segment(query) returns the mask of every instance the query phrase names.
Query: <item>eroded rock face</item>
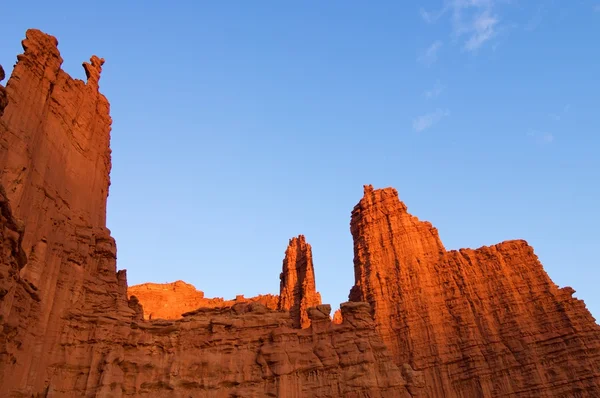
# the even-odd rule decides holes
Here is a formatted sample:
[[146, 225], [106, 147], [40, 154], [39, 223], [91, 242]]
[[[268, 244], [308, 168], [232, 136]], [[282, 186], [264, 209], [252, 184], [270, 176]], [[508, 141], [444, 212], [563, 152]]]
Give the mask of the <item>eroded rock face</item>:
[[[0, 117], [3, 115], [5, 107], [7, 106], [8, 102], [6, 91], [7, 90], [3, 87], [5, 86], [0, 85]], [[5, 77], [5, 73], [1, 65], [0, 66], [0, 83]]]
[[310, 324], [310, 320], [307, 312], [308, 308], [316, 306], [321, 304], [321, 296], [316, 290], [311, 246], [306, 241], [302, 234], [297, 237], [290, 239], [283, 263], [283, 269], [280, 275], [280, 292], [278, 308], [290, 312], [295, 327], [307, 328]]
[[350, 303], [342, 307], [344, 322], [340, 325], [331, 324], [328, 305], [305, 309], [313, 325], [303, 330], [295, 328], [288, 312], [272, 311], [260, 304], [238, 297], [233, 307], [200, 308], [175, 321], [144, 321], [143, 309], [136, 297], [127, 298], [126, 271], [116, 271], [116, 245], [104, 223], [110, 166], [108, 101], [97, 91], [103, 60], [94, 56], [85, 66], [87, 82], [72, 79], [60, 69], [61, 61], [56, 39], [37, 30], [29, 30], [16, 66], [6, 88], [8, 104], [0, 121], [0, 302], [0, 396], [31, 397], [136, 397], [278, 397], [409, 397], [419, 386], [409, 374], [395, 365], [375, 328], [366, 303]]
[[435, 228], [409, 214], [394, 188], [376, 190], [366, 185], [364, 196], [352, 212], [351, 229], [354, 240], [355, 283], [349, 299], [371, 303], [378, 331], [399, 365], [407, 363], [424, 372], [425, 396], [488, 397], [503, 396], [542, 397], [600, 397], [600, 329], [582, 301], [572, 297], [574, 289], [560, 288], [551, 281], [529, 245], [520, 239], [474, 250], [445, 251]]
[[233, 300], [225, 300], [222, 298], [204, 298], [204, 292], [197, 290], [194, 286], [183, 281], [175, 281], [177, 282], [162, 284], [148, 283], [132, 286], [128, 288], [128, 295], [130, 298], [135, 297], [143, 305], [144, 319], [167, 319], [172, 320], [182, 318], [183, 314], [194, 311], [199, 308], [210, 308], [229, 307], [239, 303], [257, 302], [270, 309], [276, 310], [278, 303], [278, 296], [268, 294], [249, 298], [239, 295]]
[[126, 317], [135, 318], [135, 313], [128, 305], [126, 294], [117, 280], [115, 243], [105, 225], [106, 204], [109, 182], [110, 161], [109, 136], [111, 121], [108, 112], [108, 101], [97, 91], [101, 62], [93, 58], [89, 68], [92, 74], [87, 82], [74, 80], [60, 69], [62, 60], [56, 46], [56, 39], [36, 30], [29, 30], [23, 43], [24, 53], [20, 55], [6, 87], [8, 102], [0, 122], [0, 183], [4, 188], [14, 219], [19, 220], [20, 248], [25, 255], [18, 260], [18, 273], [13, 263], [8, 269], [9, 278], [0, 309], [0, 340], [4, 342], [0, 359], [0, 391], [27, 394], [42, 392], [48, 384], [49, 368], [64, 353], [59, 343], [60, 335], [65, 326], [64, 318], [73, 312], [108, 313], [118, 311]]
[[341, 309], [337, 309], [339, 310], [336, 310], [333, 316], [332, 321], [333, 323], [337, 324], [341, 324], [343, 320], [342, 319]]

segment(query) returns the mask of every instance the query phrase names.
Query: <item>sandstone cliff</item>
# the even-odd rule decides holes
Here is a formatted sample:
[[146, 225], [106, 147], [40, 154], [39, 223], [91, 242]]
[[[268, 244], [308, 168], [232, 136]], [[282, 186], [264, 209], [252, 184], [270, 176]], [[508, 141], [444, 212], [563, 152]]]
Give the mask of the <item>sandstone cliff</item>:
[[116, 273], [115, 243], [105, 226], [106, 204], [109, 182], [110, 161], [109, 136], [111, 120], [108, 114], [108, 101], [97, 91], [102, 62], [97, 56], [84, 64], [88, 77], [87, 82], [72, 79], [60, 69], [62, 60], [56, 46], [56, 39], [36, 30], [29, 30], [23, 43], [24, 53], [20, 55], [6, 87], [8, 103], [0, 120], [0, 183], [5, 189], [6, 199], [10, 204], [13, 219], [17, 221], [21, 255], [0, 273], [10, 276], [2, 282], [6, 291], [1, 302], [0, 340], [3, 346], [0, 355], [0, 391], [27, 394], [42, 392], [48, 385], [50, 366], [65, 354], [60, 345], [60, 335], [65, 325], [64, 318], [73, 312], [102, 313], [118, 311], [133, 318], [136, 312], [129, 307], [123, 287], [125, 272]]
[[209, 308], [230, 307], [236, 304], [243, 303], [259, 303], [270, 309], [276, 310], [278, 303], [278, 296], [268, 294], [249, 298], [239, 295], [234, 300], [225, 300], [222, 298], [205, 298], [203, 292], [196, 289], [193, 285], [180, 281], [164, 284], [148, 283], [132, 286], [128, 288], [128, 296], [137, 298], [143, 307], [144, 319], [165, 319], [172, 320], [182, 318], [183, 314], [193, 311], [200, 308]]
[[[333, 322], [315, 287], [311, 248], [302, 236], [291, 240], [284, 260], [280, 295], [225, 301], [204, 298], [202, 292], [180, 281], [167, 286], [185, 297], [149, 313], [128, 290], [125, 271], [116, 270], [116, 245], [105, 224], [110, 167], [110, 119], [108, 101], [97, 91], [103, 60], [94, 56], [84, 67], [88, 81], [73, 80], [62, 69], [56, 39], [36, 30], [27, 31], [24, 47], [5, 89], [0, 94], [0, 202], [0, 396], [29, 397], [266, 397], [500, 397], [600, 397], [600, 329], [581, 300], [573, 298], [574, 289], [557, 287], [549, 278], [525, 241], [511, 241], [475, 250], [446, 251], [434, 227], [410, 215], [394, 189], [374, 190], [370, 185], [352, 214], [351, 231], [354, 238], [355, 286]], [[167, 285], [139, 285], [136, 294], [153, 296]], [[148, 320], [159, 312], [177, 320]]]
[[351, 229], [354, 241], [355, 286], [351, 289], [350, 300], [370, 302], [379, 333], [390, 350], [397, 364], [408, 363], [424, 372], [426, 384], [425, 396], [480, 397], [512, 396], [529, 397], [600, 397], [600, 329], [582, 301], [572, 297], [574, 290], [568, 287], [561, 289], [550, 280], [531, 248], [521, 239], [475, 250], [446, 251], [439, 238], [437, 230], [429, 223], [420, 221], [409, 213], [393, 188], [377, 190], [365, 185], [364, 196], [352, 212]]
[[283, 263], [283, 269], [280, 275], [280, 292], [278, 308], [290, 312], [295, 327], [307, 328], [311, 324], [308, 315], [308, 308], [321, 304], [321, 296], [316, 290], [311, 246], [306, 241], [304, 235], [290, 239]]
[[94, 56], [84, 66], [88, 82], [71, 79], [62, 69], [56, 39], [37, 30], [29, 30], [23, 43], [24, 49], [6, 86], [8, 104], [0, 121], [0, 250], [0, 396], [31, 397], [115, 397], [136, 396], [159, 397], [337, 397], [410, 397], [423, 386], [422, 375], [406, 364], [396, 367], [375, 328], [366, 303], [348, 303], [342, 306], [344, 322], [340, 325], [331, 324], [328, 305], [306, 309], [312, 326], [296, 330], [288, 312], [274, 312], [257, 303], [236, 304], [231, 307], [195, 310], [176, 321], [145, 321], [138, 298], [127, 299], [126, 271], [116, 271], [116, 245], [104, 223], [111, 165], [109, 143], [111, 122], [108, 103], [97, 89], [103, 60]]

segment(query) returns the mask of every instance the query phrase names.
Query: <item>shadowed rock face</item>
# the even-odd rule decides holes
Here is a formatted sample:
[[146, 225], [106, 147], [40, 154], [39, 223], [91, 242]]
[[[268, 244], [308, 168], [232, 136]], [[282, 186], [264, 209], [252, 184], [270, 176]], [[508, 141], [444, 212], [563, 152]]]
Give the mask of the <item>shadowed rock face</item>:
[[375, 190], [370, 186], [365, 186], [364, 196], [352, 212], [351, 229], [354, 240], [355, 286], [351, 289], [350, 300], [371, 303], [378, 332], [392, 352], [396, 364], [408, 363], [424, 372], [426, 385], [424, 395], [430, 397], [453, 396], [593, 397], [600, 396], [600, 329], [582, 301], [572, 297], [574, 290], [568, 287], [561, 289], [551, 281], [529, 245], [523, 240], [508, 241], [494, 246], [472, 250], [446, 251], [435, 228], [409, 214], [394, 188]]
[[283, 269], [280, 275], [280, 292], [278, 309], [289, 311], [295, 327], [307, 328], [310, 324], [309, 316], [307, 312], [308, 308], [316, 306], [321, 304], [321, 296], [316, 290], [314, 271], [311, 246], [306, 241], [302, 234], [296, 238], [290, 239], [283, 263]]
[[[7, 96], [5, 88], [1, 85], [0, 86], [0, 116], [2, 116], [4, 112], [5, 107], [7, 106], [8, 102]], [[0, 83], [5, 77], [5, 73], [1, 65], [0, 67]]]
[[56, 39], [37, 30], [28, 30], [23, 45], [24, 49], [6, 87], [8, 103], [0, 120], [0, 344], [0, 396], [97, 397], [145, 396], [150, 397], [409, 397], [423, 387], [420, 373], [407, 366], [396, 367], [375, 328], [367, 303], [342, 304], [343, 323], [335, 326], [329, 319], [329, 306], [306, 307], [306, 300], [299, 300], [311, 324], [307, 329], [296, 329], [288, 312], [273, 311], [260, 304], [237, 298], [234, 306], [196, 309], [176, 321], [144, 321], [144, 310], [135, 296], [128, 300], [126, 273], [116, 270], [116, 245], [105, 224], [110, 167], [110, 120], [108, 101], [97, 91], [103, 60], [95, 56], [84, 66], [88, 82], [72, 79], [62, 69]]

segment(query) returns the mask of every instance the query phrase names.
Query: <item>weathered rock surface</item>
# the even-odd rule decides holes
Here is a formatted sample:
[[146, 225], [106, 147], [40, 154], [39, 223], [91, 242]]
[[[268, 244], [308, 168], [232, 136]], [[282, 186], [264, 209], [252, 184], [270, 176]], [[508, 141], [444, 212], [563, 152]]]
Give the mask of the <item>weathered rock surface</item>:
[[254, 302], [259, 303], [270, 309], [276, 310], [278, 303], [278, 296], [268, 294], [249, 298], [239, 295], [234, 300], [225, 300], [222, 298], [205, 298], [203, 292], [196, 289], [193, 285], [181, 281], [177, 281], [172, 283], [158, 284], [154, 283], [146, 283], [129, 287], [128, 292], [129, 298], [136, 297], [143, 307], [144, 319], [167, 319], [172, 320], [182, 318], [183, 314], [193, 311], [200, 308], [209, 308], [230, 307], [236, 304]]
[[419, 378], [394, 364], [380, 337], [376, 334], [367, 303], [348, 303], [342, 306], [344, 322], [340, 325], [331, 324], [328, 305], [305, 309], [312, 324], [308, 329], [294, 329], [289, 313], [272, 311], [258, 303], [242, 303], [227, 307], [195, 310], [177, 321], [145, 321], [138, 298], [127, 299], [126, 271], [116, 271], [116, 245], [104, 223], [111, 165], [109, 144], [110, 124], [108, 101], [97, 91], [102, 62], [97, 56], [84, 65], [88, 82], [73, 80], [62, 69], [56, 39], [36, 30], [29, 30], [23, 43], [24, 50], [6, 87], [8, 103], [0, 122], [0, 294], [0, 396], [21, 397], [112, 397], [136, 396], [157, 397], [408, 397], [420, 388]]
[[42, 392], [47, 385], [50, 365], [60, 359], [64, 353], [58, 341], [65, 324], [64, 318], [73, 312], [84, 311], [89, 314], [117, 311], [133, 318], [135, 313], [129, 306], [123, 288], [124, 272], [116, 273], [115, 243], [105, 225], [110, 163], [109, 135], [111, 122], [108, 112], [108, 102], [97, 90], [102, 61], [95, 57], [87, 66], [89, 77], [87, 82], [72, 79], [60, 69], [62, 60], [56, 46], [56, 39], [36, 30], [29, 30], [23, 43], [25, 53], [21, 54], [6, 87], [8, 102], [0, 122], [0, 184], [4, 187], [14, 220], [18, 220], [21, 251], [25, 254], [14, 261], [4, 259], [2, 275], [10, 275], [2, 283], [5, 291], [0, 308], [0, 339], [2, 346], [0, 357], [0, 392], [28, 394]]
[[343, 320], [342, 319], [341, 309], [339, 309], [335, 311], [332, 319], [332, 322], [336, 324], [341, 324]]
[[310, 320], [307, 312], [308, 308], [316, 306], [321, 304], [321, 296], [316, 290], [311, 246], [306, 241], [302, 234], [297, 237], [290, 239], [283, 262], [283, 269], [280, 275], [280, 291], [278, 308], [290, 312], [295, 327], [307, 328], [310, 324]]
[[365, 185], [364, 196], [352, 212], [351, 229], [354, 240], [355, 286], [351, 289], [350, 300], [365, 301], [371, 304], [379, 333], [392, 353], [397, 364], [410, 363], [415, 369], [423, 370], [426, 385], [423, 395], [431, 397], [497, 397], [504, 396], [527, 397], [600, 397], [600, 329], [582, 301], [572, 297], [574, 290], [568, 287], [560, 288], [551, 281], [529, 245], [520, 239], [474, 250], [446, 251], [439, 238], [437, 230], [429, 223], [420, 221], [409, 213], [393, 188], [377, 190]]
[[[181, 304], [169, 299], [167, 308], [144, 309], [137, 296], [128, 292], [126, 272], [116, 270], [116, 245], [105, 223], [110, 167], [110, 119], [108, 101], [97, 91], [103, 60], [94, 56], [84, 67], [88, 81], [74, 80], [62, 71], [56, 39], [36, 30], [29, 30], [12, 76], [0, 96], [8, 101], [0, 123], [0, 396], [17, 397], [276, 397], [357, 397], [595, 397], [600, 396], [600, 328], [571, 288], [558, 288], [548, 277], [531, 248], [523, 241], [511, 241], [475, 250], [446, 251], [434, 227], [410, 215], [394, 189], [375, 190], [366, 186], [364, 197], [353, 211], [351, 229], [354, 240], [356, 283], [333, 323], [330, 305], [322, 305], [315, 286], [311, 249], [302, 236], [291, 240], [284, 261], [280, 296], [264, 296], [255, 300], [242, 298], [199, 306], [206, 298], [192, 287], [180, 282], [168, 285], [173, 291], [184, 292]], [[155, 294], [166, 285], [139, 285], [136, 295]], [[179, 320], [144, 320], [159, 314]]]
[[[4, 112], [4, 110], [8, 103], [7, 95], [4, 86], [0, 85], [0, 116], [2, 116]], [[0, 67], [0, 83], [5, 77], [5, 73], [1, 65]]]

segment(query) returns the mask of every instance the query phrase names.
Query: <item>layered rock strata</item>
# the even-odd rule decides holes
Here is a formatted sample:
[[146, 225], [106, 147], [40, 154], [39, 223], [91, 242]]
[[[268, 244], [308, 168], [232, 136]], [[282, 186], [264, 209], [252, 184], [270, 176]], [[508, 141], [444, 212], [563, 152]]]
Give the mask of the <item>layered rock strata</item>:
[[23, 43], [24, 53], [20, 55], [6, 87], [8, 103], [0, 120], [0, 181], [11, 209], [12, 217], [17, 220], [21, 255], [0, 273], [10, 275], [2, 281], [5, 290], [0, 307], [0, 340], [2, 344], [0, 355], [0, 392], [18, 395], [42, 392], [48, 385], [49, 367], [65, 354], [59, 342], [69, 314], [83, 312], [89, 314], [118, 312], [133, 319], [137, 314], [127, 301], [125, 273], [116, 271], [116, 246], [105, 224], [110, 166], [109, 134], [111, 122], [108, 103], [97, 90], [103, 60], [96, 57], [84, 64], [88, 82], [71, 79], [60, 67], [62, 60], [56, 46], [56, 39], [36, 30], [29, 30]]
[[391, 188], [375, 190], [370, 186], [365, 186], [364, 196], [352, 212], [351, 229], [354, 241], [355, 286], [351, 289], [350, 300], [365, 301], [371, 304], [379, 333], [392, 353], [397, 364], [407, 363], [424, 372], [426, 384], [425, 397], [481, 397], [600, 397], [600, 328], [582, 301], [572, 297], [574, 291], [571, 287], [560, 288], [551, 281], [530, 246], [523, 240], [508, 241], [497, 245], [471, 250], [447, 251], [442, 244], [437, 231], [430, 223], [421, 221], [407, 212], [407, 207], [400, 201], [396, 190]]
[[94, 56], [85, 66], [87, 82], [72, 79], [60, 69], [61, 61], [56, 39], [37, 30], [29, 30], [23, 43], [24, 50], [6, 87], [8, 103], [0, 122], [0, 282], [0, 396], [29, 397], [190, 397], [260, 397], [271, 396], [300, 397], [409, 397], [422, 388], [422, 376], [407, 365], [396, 367], [376, 331], [366, 303], [348, 303], [342, 307], [344, 322], [340, 325], [331, 324], [327, 305], [306, 309], [311, 325], [308, 329], [295, 329], [289, 313], [271, 311], [257, 302], [195, 311], [176, 321], [145, 321], [138, 298], [127, 299], [126, 271], [116, 271], [116, 245], [105, 225], [106, 200], [108, 194], [110, 163], [109, 137], [111, 120], [107, 101], [97, 90], [103, 60]]
[[238, 295], [234, 300], [225, 300], [222, 298], [206, 298], [203, 292], [196, 289], [193, 285], [181, 281], [177, 281], [172, 283], [159, 284], [153, 283], [146, 283], [129, 287], [128, 292], [129, 297], [136, 297], [142, 305], [145, 319], [163, 319], [172, 320], [182, 318], [183, 314], [201, 308], [209, 308], [230, 307], [236, 304], [243, 303], [259, 303], [270, 309], [275, 310], [277, 309], [279, 298], [275, 295], [261, 295], [254, 297], [246, 298], [242, 295]]
[[314, 271], [312, 256], [312, 248], [306, 241], [303, 235], [290, 239], [283, 262], [283, 268], [280, 277], [280, 291], [278, 309], [289, 311], [295, 327], [305, 328], [310, 325], [310, 320], [308, 314], [308, 308], [316, 306], [321, 304], [321, 296], [316, 290]]

